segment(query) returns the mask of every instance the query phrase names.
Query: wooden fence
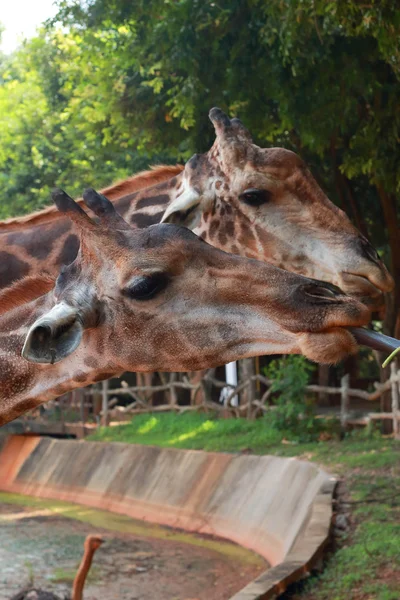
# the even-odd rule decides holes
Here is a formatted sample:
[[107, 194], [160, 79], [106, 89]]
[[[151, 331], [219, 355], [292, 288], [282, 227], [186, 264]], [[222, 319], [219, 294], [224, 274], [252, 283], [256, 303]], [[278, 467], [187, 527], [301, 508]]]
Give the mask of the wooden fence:
[[[253, 418], [259, 414], [274, 410], [274, 406], [270, 403], [273, 392], [271, 387], [273, 382], [262, 375], [254, 375], [234, 386], [226, 384], [226, 382], [215, 379], [213, 368], [196, 383], [192, 383], [186, 376], [179, 382], [174, 373], [160, 385], [145, 385], [129, 386], [123, 381], [120, 388], [110, 388], [109, 381], [102, 382], [102, 401], [101, 421], [106, 424], [111, 420], [127, 420], [132, 416], [139, 413], [173, 411], [181, 413], [189, 411], [212, 410], [249, 418]], [[370, 392], [349, 387], [349, 374], [342, 376], [340, 387], [313, 385], [306, 386], [305, 391], [309, 393], [324, 393], [330, 395], [340, 395], [341, 401], [339, 414], [342, 427], [355, 426], [364, 426], [378, 420], [391, 420], [393, 424], [393, 434], [396, 439], [400, 439], [400, 372], [393, 362], [390, 368], [390, 378], [384, 383], [374, 382], [374, 391]], [[391, 392], [392, 404], [392, 412], [368, 412], [356, 417], [351, 412], [351, 398], [357, 398], [366, 401], [378, 401], [386, 392]], [[255, 390], [257, 382], [267, 388], [261, 395], [236, 406], [231, 405], [231, 400], [249, 389]], [[181, 405], [177, 400], [179, 390], [189, 390], [191, 400], [190, 404]], [[220, 390], [224, 390], [223, 402], [217, 403], [212, 399], [211, 392], [213, 386]], [[166, 403], [153, 405], [153, 395], [160, 392], [170, 400]], [[118, 404], [118, 398], [125, 395], [133, 401], [123, 407]], [[90, 388], [84, 393], [89, 397], [96, 393]]]
[[[84, 424], [88, 422], [107, 424], [113, 421], [129, 421], [133, 415], [144, 413], [173, 411], [179, 413], [190, 411], [213, 411], [238, 417], [254, 418], [274, 410], [272, 381], [261, 374], [251, 376], [239, 382], [235, 387], [215, 378], [215, 369], [211, 369], [196, 380], [182, 373], [179, 380], [177, 373], [159, 374], [162, 383], [155, 385], [138, 385], [130, 386], [122, 380], [117, 388], [111, 388], [109, 380], [84, 389], [74, 391], [67, 396], [47, 403], [40, 408], [28, 413], [27, 418], [49, 423], [79, 423]], [[349, 375], [343, 375], [339, 387], [312, 385], [306, 386], [305, 393], [335, 395], [340, 397], [340, 409], [333, 412], [333, 416], [339, 417], [343, 429], [352, 426], [364, 426], [377, 421], [388, 420], [392, 421], [394, 438], [400, 439], [400, 371], [393, 362], [390, 368], [390, 377], [385, 383], [375, 382], [373, 391], [369, 392], [365, 390], [351, 388], [349, 384]], [[378, 401], [386, 392], [391, 394], [391, 412], [372, 412], [366, 411], [355, 413], [351, 406], [351, 399], [356, 398], [365, 401]], [[232, 406], [232, 399], [241, 398], [237, 406]], [[186, 397], [181, 399], [182, 390], [186, 390]], [[220, 403], [214, 400], [220, 395]], [[157, 403], [154, 397], [158, 394]]]

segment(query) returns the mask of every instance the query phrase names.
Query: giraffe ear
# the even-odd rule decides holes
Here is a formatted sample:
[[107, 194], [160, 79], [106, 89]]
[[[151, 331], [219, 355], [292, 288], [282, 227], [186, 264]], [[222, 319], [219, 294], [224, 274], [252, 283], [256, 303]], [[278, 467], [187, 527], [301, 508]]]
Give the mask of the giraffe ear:
[[49, 312], [38, 319], [31, 327], [28, 333], [22, 352], [22, 356], [27, 360], [31, 362], [44, 364], [48, 363], [53, 364], [62, 360], [71, 354], [79, 345], [81, 341], [83, 332], [83, 326], [78, 318], [78, 314], [76, 310], [61, 302], [53, 307]]
[[161, 220], [161, 223], [171, 223], [193, 229], [199, 224], [201, 217], [201, 195], [191, 188], [190, 188], [170, 204], [167, 208]]

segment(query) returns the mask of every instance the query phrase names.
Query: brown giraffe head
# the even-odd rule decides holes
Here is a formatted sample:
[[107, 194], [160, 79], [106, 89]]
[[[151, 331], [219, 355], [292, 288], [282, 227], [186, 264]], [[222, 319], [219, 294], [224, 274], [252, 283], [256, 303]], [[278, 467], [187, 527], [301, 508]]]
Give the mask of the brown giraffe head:
[[312, 360], [331, 363], [356, 350], [357, 346], [351, 334], [342, 328], [364, 324], [368, 319], [368, 310], [356, 300], [347, 296], [330, 284], [312, 280], [255, 260], [228, 254], [209, 245], [186, 229], [167, 224], [155, 225], [144, 230], [132, 230], [116, 212], [112, 204], [93, 190], [88, 190], [84, 196], [86, 203], [99, 217], [99, 223], [93, 222], [81, 208], [62, 191], [53, 194], [59, 210], [69, 215], [80, 232], [81, 249], [76, 261], [64, 268], [57, 281], [51, 309], [37, 319], [29, 330], [22, 355], [31, 362], [56, 363], [70, 356], [68, 367], [80, 373], [80, 383], [87, 383], [127, 370], [143, 371], [164, 370], [196, 370], [249, 356], [271, 353], [303, 353]]
[[393, 280], [372, 246], [351, 223], [346, 214], [334, 205], [322, 191], [302, 160], [294, 152], [281, 148], [262, 149], [254, 144], [249, 133], [238, 119], [229, 119], [220, 109], [214, 108], [209, 113], [215, 128], [216, 140], [210, 151], [203, 155], [196, 155], [186, 164], [181, 192], [165, 211], [163, 222], [172, 222], [189, 227], [210, 243], [227, 251], [266, 261], [285, 269], [337, 285], [347, 293], [358, 297], [372, 307], [382, 305], [382, 292], [392, 290]]

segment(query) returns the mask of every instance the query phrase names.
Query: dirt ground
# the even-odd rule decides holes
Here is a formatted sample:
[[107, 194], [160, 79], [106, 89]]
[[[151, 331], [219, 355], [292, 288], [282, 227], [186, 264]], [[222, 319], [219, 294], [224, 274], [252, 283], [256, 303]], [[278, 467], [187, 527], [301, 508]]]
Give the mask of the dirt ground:
[[70, 592], [72, 581], [81, 557], [84, 539], [87, 534], [100, 533], [107, 541], [97, 552], [85, 589], [84, 600], [224, 600], [229, 598], [268, 566], [258, 557], [249, 553], [248, 560], [230, 555], [229, 551], [218, 551], [201, 546], [201, 537], [185, 536], [186, 540], [193, 538], [192, 543], [154, 538], [151, 525], [147, 536], [117, 532], [60, 516], [40, 507], [24, 506], [0, 501], [0, 600], [9, 600], [13, 594], [29, 585], [56, 593], [61, 597]]

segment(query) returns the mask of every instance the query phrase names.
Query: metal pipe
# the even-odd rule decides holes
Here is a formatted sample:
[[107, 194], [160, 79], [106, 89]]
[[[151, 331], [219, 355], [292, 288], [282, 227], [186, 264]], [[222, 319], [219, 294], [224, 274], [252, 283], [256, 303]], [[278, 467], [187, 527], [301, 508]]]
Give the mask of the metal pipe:
[[378, 351], [391, 352], [400, 347], [400, 340], [391, 337], [375, 331], [362, 328], [351, 328], [349, 329], [358, 343]]

